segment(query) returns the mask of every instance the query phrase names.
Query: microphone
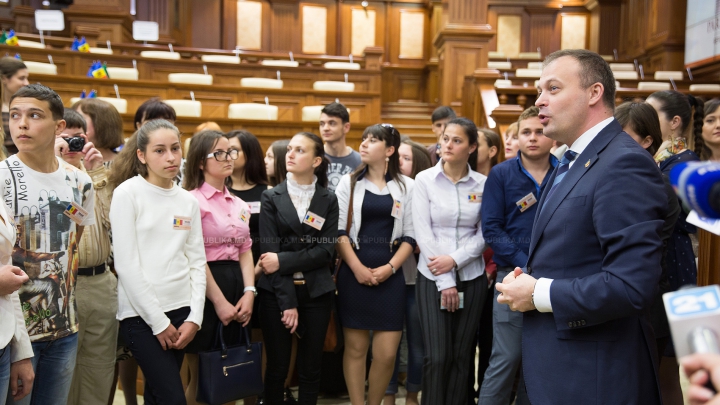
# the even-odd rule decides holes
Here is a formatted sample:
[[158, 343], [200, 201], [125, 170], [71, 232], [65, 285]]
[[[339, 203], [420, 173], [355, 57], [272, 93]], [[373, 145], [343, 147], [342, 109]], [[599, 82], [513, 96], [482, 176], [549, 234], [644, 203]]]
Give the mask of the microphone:
[[[677, 358], [692, 354], [699, 353], [720, 355], [720, 344], [718, 338], [720, 334], [720, 287], [716, 285], [702, 287], [684, 287], [677, 291], [663, 294], [663, 298]], [[710, 378], [705, 386], [712, 391], [717, 392]]]
[[683, 162], [675, 166], [670, 173], [670, 181], [675, 191], [686, 206], [697, 212], [700, 217], [718, 219], [720, 218], [720, 163], [714, 162]]

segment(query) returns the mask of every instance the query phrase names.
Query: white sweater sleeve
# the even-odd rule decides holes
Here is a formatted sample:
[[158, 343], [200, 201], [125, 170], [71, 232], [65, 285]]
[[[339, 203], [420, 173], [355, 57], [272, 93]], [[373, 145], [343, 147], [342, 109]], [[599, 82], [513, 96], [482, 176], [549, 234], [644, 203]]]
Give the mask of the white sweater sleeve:
[[134, 199], [119, 187], [114, 192], [110, 210], [110, 220], [112, 225], [115, 265], [116, 271], [131, 304], [144, 321], [151, 327], [155, 335], [161, 333], [170, 325], [170, 321], [163, 311], [161, 304], [154, 290], [146, 278], [140, 263], [140, 248], [137, 242], [137, 235], [135, 226], [136, 220], [136, 208]]
[[185, 254], [188, 260], [190, 271], [191, 290], [190, 309], [190, 313], [186, 321], [196, 323], [200, 328], [202, 324], [205, 300], [206, 286], [206, 274], [205, 270], [206, 258], [202, 230], [200, 213], [198, 204], [194, 201], [191, 220], [192, 225], [189, 236], [185, 245]]

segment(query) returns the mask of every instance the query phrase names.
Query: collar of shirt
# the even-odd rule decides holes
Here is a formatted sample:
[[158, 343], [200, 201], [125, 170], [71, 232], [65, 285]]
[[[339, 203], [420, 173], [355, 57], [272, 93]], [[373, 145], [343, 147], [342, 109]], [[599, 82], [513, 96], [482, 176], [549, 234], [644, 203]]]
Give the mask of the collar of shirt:
[[[366, 166], [359, 174], [356, 180], [359, 181], [363, 179], [367, 173], [368, 171], [368, 167]], [[390, 174], [386, 172], [385, 177], [385, 181], [387, 182], [391, 182], [389, 181], [393, 180]]]
[[286, 176], [288, 190], [291, 195], [298, 195], [310, 193], [314, 193], [316, 186], [317, 176], [313, 176], [313, 180], [311, 184], [307, 184], [300, 185], [295, 181], [293, 173], [288, 172]]
[[[594, 126], [588, 130], [577, 139], [568, 149], [574, 151], [579, 156], [601, 131], [614, 120], [614, 117], [609, 117]], [[569, 167], [570, 169], [576, 160], [569, 163]]]
[[550, 176], [549, 175], [554, 169], [557, 166], [558, 162], [557, 158], [551, 153], [549, 155], [548, 160], [549, 158], [550, 167], [543, 180], [539, 185], [532, 175], [525, 169], [523, 163], [522, 165], [521, 153], [519, 150], [516, 159], [519, 170], [532, 181], [535, 186], [536, 190], [537, 198], [539, 199], [542, 193], [541, 191], [544, 184], [546, 183]]
[[212, 199], [215, 195], [219, 194], [226, 199], [230, 200], [234, 197], [228, 191], [227, 187], [223, 187], [223, 190], [221, 191], [210, 185], [206, 182], [202, 182], [204, 183], [199, 187], [199, 190], [204, 197], [208, 200]]
[[[435, 178], [441, 176], [451, 182], [449, 183], [456, 184], [445, 174], [443, 164], [444, 162], [441, 157], [438, 162], [433, 168], [429, 169], [434, 171]], [[469, 164], [467, 164], [468, 172], [464, 177], [457, 181], [457, 183], [463, 183], [467, 181], [472, 180], [479, 184], [477, 177], [478, 175], [483, 176], [482, 174], [475, 172], [471, 169]]]

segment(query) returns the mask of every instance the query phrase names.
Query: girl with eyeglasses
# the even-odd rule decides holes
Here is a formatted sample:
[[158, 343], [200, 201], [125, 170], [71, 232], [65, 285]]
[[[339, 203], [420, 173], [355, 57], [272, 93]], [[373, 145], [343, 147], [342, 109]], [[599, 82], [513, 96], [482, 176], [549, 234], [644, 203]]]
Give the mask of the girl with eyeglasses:
[[198, 352], [212, 350], [216, 341], [219, 323], [223, 324], [223, 336], [227, 344], [236, 344], [244, 327], [250, 323], [256, 290], [254, 286], [254, 264], [251, 250], [252, 240], [250, 236], [249, 223], [251, 210], [248, 204], [231, 194], [225, 185], [227, 179], [233, 172], [234, 162], [238, 159], [239, 151], [230, 146], [230, 141], [221, 132], [209, 130], [196, 134], [191, 141], [186, 164], [185, 187], [198, 200], [207, 262], [206, 271], [206, 298], [202, 326], [186, 350], [186, 358], [190, 374], [186, 395], [187, 404], [196, 404], [198, 365]]
[[336, 248], [343, 262], [337, 276], [338, 308], [345, 340], [343, 367], [351, 403], [357, 405], [365, 404], [365, 378], [366, 360], [370, 342], [370, 331], [373, 331], [372, 346], [372, 362], [368, 378], [367, 405], [380, 405], [393, 372], [396, 354], [402, 334], [405, 311], [405, 282], [403, 264], [415, 248], [411, 199], [414, 181], [400, 172], [399, 161], [400, 133], [389, 124], [370, 126], [364, 131], [360, 147], [361, 165], [354, 173], [342, 177], [336, 190], [340, 210], [339, 237]]

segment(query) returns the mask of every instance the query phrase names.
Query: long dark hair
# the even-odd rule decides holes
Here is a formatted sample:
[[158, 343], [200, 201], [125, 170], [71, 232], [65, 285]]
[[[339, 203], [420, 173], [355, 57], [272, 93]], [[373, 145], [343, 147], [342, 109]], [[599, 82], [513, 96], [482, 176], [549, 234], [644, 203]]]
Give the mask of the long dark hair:
[[[237, 138], [240, 144], [243, 153], [245, 157], [245, 165], [243, 169], [245, 180], [248, 184], [263, 185], [268, 185], [267, 172], [263, 160], [263, 154], [261, 146], [256, 136], [249, 132], [244, 130], [233, 130], [224, 135], [227, 139]], [[227, 177], [227, 186], [232, 187], [232, 176]]]
[[[364, 131], [362, 137], [363, 142], [369, 135], [384, 142], [386, 147], [394, 146], [394, 151], [387, 163], [387, 173], [394, 181], [398, 183], [403, 191], [405, 190], [405, 185], [401, 175], [399, 164], [399, 149], [401, 141], [401, 137], [399, 131], [390, 124], [378, 124], [367, 127]], [[351, 187], [354, 187], [361, 172], [367, 168], [367, 164], [363, 163], [351, 174]]]
[[700, 99], [696, 98], [690, 94], [686, 95], [673, 90], [665, 90], [652, 93], [647, 99], [657, 99], [662, 104], [660, 109], [665, 115], [667, 119], [671, 119], [675, 116], [679, 116], [681, 120], [681, 133], [683, 136], [691, 121], [693, 122], [692, 133], [692, 139], [694, 146], [693, 151], [700, 157], [704, 148], [704, 141], [702, 137], [702, 130], [704, 115], [704, 102]]
[[[317, 184], [324, 188], [327, 188], [328, 182], [328, 174], [327, 174], [329, 162], [325, 155], [323, 142], [320, 137], [315, 134], [308, 132], [299, 132], [294, 136], [303, 136], [313, 141], [314, 145], [313, 151], [314, 153], [314, 157], [320, 157], [322, 161], [320, 165], [314, 169], [314, 173], [317, 178]], [[276, 163], [277, 161], [277, 155], [276, 157]]]
[[414, 179], [418, 173], [432, 167], [432, 162], [430, 154], [425, 146], [419, 143], [406, 138], [402, 140], [402, 144], [405, 144], [411, 147], [413, 163], [412, 164], [412, 170], [410, 178]]
[[[720, 98], [713, 98], [705, 103], [704, 108], [704, 116], [714, 113], [720, 106]], [[713, 157], [712, 152], [708, 146], [703, 142], [703, 147], [702, 152], [700, 156], [701, 160], [708, 160]]]
[[274, 187], [283, 182], [287, 176], [287, 171], [285, 157], [287, 153], [287, 147], [289, 143], [289, 140], [280, 140], [274, 142], [270, 145], [270, 149], [272, 150], [274, 158], [274, 174], [268, 179], [271, 186]]
[[203, 170], [199, 167], [207, 162], [207, 154], [210, 154], [220, 138], [224, 136], [222, 132], [211, 130], [204, 130], [194, 135], [191, 139], [189, 148], [186, 160], [183, 181], [185, 190], [193, 190], [202, 186], [205, 181]]
[[147, 121], [157, 119], [164, 119], [174, 123], [177, 118], [175, 110], [169, 105], [161, 101], [159, 97], [154, 97], [141, 104], [136, 111], [134, 118], [134, 125], [137, 130], [143, 120]]
[[658, 114], [653, 107], [647, 103], [625, 102], [616, 108], [614, 115], [619, 124], [624, 127], [628, 126], [643, 139], [650, 135], [653, 143], [646, 149], [653, 157], [662, 144], [662, 137]]
[[146, 178], [148, 174], [147, 166], [141, 162], [137, 156], [137, 149], [146, 153], [150, 137], [154, 132], [160, 129], [167, 129], [176, 133], [179, 140], [180, 136], [179, 130], [167, 120], [159, 119], [148, 122], [135, 132], [128, 140], [122, 150], [118, 155], [113, 162], [109, 179], [109, 184], [113, 189], [121, 184], [125, 181], [139, 174]]
[[[491, 168], [495, 166], [499, 161], [504, 160], [504, 147], [502, 147], [502, 141], [499, 135], [495, 132], [489, 129], [483, 128], [479, 128], [478, 131], [483, 135], [486, 142], [489, 148], [496, 147], [496, 153], [490, 160]], [[499, 158], [502, 156], [502, 159]]]
[[460, 118], [455, 118], [449, 121], [446, 125], [446, 130], [449, 125], [457, 125], [461, 127], [466, 135], [468, 139], [470, 145], [475, 145], [476, 147], [475, 151], [470, 154], [468, 158], [468, 164], [470, 165], [470, 169], [477, 172], [477, 163], [478, 153], [477, 149], [478, 143], [478, 130], [475, 124], [470, 120], [466, 118], [462, 117]]

